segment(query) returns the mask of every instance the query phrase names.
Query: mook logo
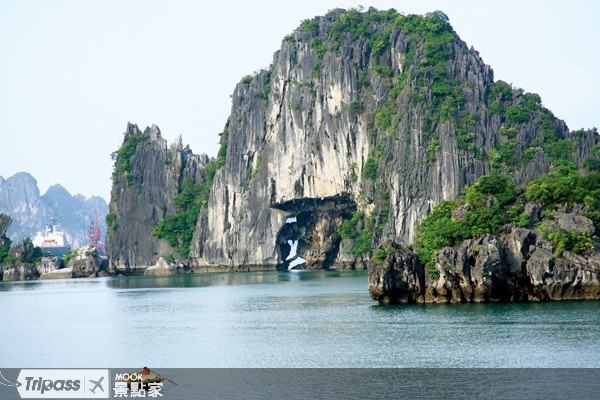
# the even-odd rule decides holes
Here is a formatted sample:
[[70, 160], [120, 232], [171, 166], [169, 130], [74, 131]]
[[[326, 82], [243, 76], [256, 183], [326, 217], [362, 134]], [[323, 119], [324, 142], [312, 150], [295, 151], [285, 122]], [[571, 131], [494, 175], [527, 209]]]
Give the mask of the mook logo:
[[16, 386], [21, 398], [59, 398], [63, 399], [76, 398], [109, 398], [108, 382], [109, 378], [109, 369], [22, 369], [19, 375]]

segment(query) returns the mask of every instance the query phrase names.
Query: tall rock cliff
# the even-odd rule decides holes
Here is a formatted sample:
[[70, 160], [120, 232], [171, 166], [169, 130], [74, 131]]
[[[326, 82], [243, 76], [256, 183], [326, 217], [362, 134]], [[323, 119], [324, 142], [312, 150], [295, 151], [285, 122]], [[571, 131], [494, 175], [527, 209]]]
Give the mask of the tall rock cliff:
[[113, 266], [123, 270], [154, 265], [160, 257], [167, 257], [177, 249], [166, 240], [151, 234], [158, 223], [169, 215], [174, 214], [177, 210], [174, 200], [186, 182], [203, 183], [202, 169], [210, 161], [206, 155], [194, 155], [188, 146], [184, 148], [180, 138], [168, 147], [157, 126], [148, 127], [142, 132], [136, 125], [129, 123], [124, 134], [124, 142], [121, 148], [113, 154], [114, 161], [113, 184], [107, 220], [108, 230], [106, 238], [106, 252]]
[[[231, 114], [221, 138], [220, 158], [211, 164], [211, 193], [202, 205], [190, 245], [189, 259], [195, 266], [274, 268], [284, 269], [299, 264], [307, 268], [357, 268], [370, 258], [373, 247], [386, 240], [411, 243], [420, 221], [442, 200], [456, 198], [464, 187], [493, 170], [511, 174], [516, 185], [525, 183], [560, 164], [581, 164], [598, 142], [597, 131], [570, 132], [565, 123], [542, 106], [540, 97], [493, 79], [493, 70], [482, 61], [478, 53], [460, 40], [441, 11], [422, 16], [370, 9], [366, 12], [338, 10], [305, 22], [285, 38], [269, 69], [244, 77], [234, 90]], [[111, 208], [143, 220], [143, 229], [133, 223], [125, 230], [114, 230], [112, 254], [130, 265], [146, 265], [169, 250], [150, 237], [151, 225], [174, 210], [170, 202], [182, 180], [161, 178], [148, 183], [163, 193], [159, 208], [143, 205], [143, 196], [135, 195], [138, 173], [128, 187], [123, 181], [114, 186]], [[148, 172], [168, 170], [161, 164], [166, 148], [148, 153], [138, 146], [131, 160]], [[137, 240], [155, 243], [141, 249]]]
[[308, 267], [348, 267], [370, 253], [373, 245], [387, 239], [411, 243], [419, 223], [439, 201], [457, 197], [464, 186], [494, 169], [510, 173], [519, 185], [563, 162], [581, 163], [599, 139], [595, 131], [573, 133], [544, 106], [538, 96], [493, 80], [493, 70], [482, 61], [477, 52], [459, 39], [442, 12], [404, 16], [392, 11], [334, 11], [304, 23], [292, 34], [286, 37], [270, 68], [242, 80], [235, 88], [227, 138], [227, 162], [216, 174], [206, 213], [198, 222], [191, 253], [202, 265], [253, 265], [287, 267], [294, 244], [296, 255], [307, 260]]

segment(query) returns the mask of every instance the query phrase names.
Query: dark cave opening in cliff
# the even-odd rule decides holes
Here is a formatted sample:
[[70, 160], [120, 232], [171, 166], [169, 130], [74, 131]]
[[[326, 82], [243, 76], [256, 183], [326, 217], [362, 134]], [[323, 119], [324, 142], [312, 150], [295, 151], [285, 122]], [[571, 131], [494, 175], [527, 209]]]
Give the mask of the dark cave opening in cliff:
[[333, 266], [338, 255], [341, 239], [337, 232], [343, 220], [350, 218], [357, 207], [355, 202], [348, 194], [344, 193], [336, 196], [320, 198], [308, 198], [296, 199], [281, 203], [273, 204], [271, 208], [285, 213], [286, 219], [277, 236], [276, 241], [278, 256], [278, 270], [299, 269], [327, 269]]

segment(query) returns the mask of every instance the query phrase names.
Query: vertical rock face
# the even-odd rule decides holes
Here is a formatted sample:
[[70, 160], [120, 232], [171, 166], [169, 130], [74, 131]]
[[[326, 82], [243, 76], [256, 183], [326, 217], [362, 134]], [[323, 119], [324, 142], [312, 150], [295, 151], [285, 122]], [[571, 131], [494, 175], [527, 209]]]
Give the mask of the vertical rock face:
[[122, 148], [115, 154], [115, 168], [113, 174], [113, 184], [109, 211], [107, 233], [106, 253], [114, 267], [125, 270], [133, 268], [154, 265], [159, 258], [169, 256], [175, 250], [165, 240], [152, 235], [152, 231], [158, 222], [175, 211], [174, 199], [184, 182], [190, 179], [199, 184], [204, 179], [201, 173], [202, 169], [209, 161], [207, 155], [194, 155], [188, 146], [184, 148], [180, 138], [169, 147], [162, 137], [159, 129], [154, 125], [143, 132], [134, 124], [128, 124]]
[[[420, 222], [441, 200], [457, 198], [462, 189], [493, 169], [511, 175], [515, 184], [522, 185], [566, 160], [579, 166], [599, 142], [596, 131], [570, 132], [565, 124], [542, 106], [539, 96], [493, 80], [493, 73], [476, 52], [460, 40], [441, 11], [419, 16], [371, 9], [366, 12], [335, 10], [304, 23], [285, 38], [269, 69], [243, 78], [234, 90], [232, 107], [217, 161], [210, 164], [210, 175], [201, 172], [208, 161], [177, 145], [168, 149], [156, 126], [141, 133], [136, 125], [128, 125], [123, 146], [117, 153], [107, 239], [108, 255], [119, 268], [154, 265], [161, 256], [168, 260], [175, 248], [150, 234], [158, 222], [175, 211], [173, 201], [187, 178], [210, 184], [210, 193], [202, 202], [191, 243], [179, 243], [190, 247], [189, 261], [196, 266], [235, 269], [241, 265], [259, 269], [288, 268], [294, 264], [302, 268], [357, 268], [371, 258], [372, 249], [384, 241], [411, 243]], [[484, 273], [472, 296], [483, 296], [497, 268], [494, 241], [486, 242], [487, 258], [480, 260]]]
[[[352, 265], [360, 251], [338, 250], [333, 262], [324, 263], [321, 257], [314, 257], [315, 241], [308, 245], [307, 236], [316, 237], [327, 216], [317, 211], [320, 202], [344, 197], [346, 211], [338, 213], [336, 226], [355, 209], [365, 212], [371, 246], [388, 239], [400, 242], [411, 242], [419, 223], [440, 200], [456, 198], [464, 186], [471, 184], [494, 166], [513, 175], [515, 184], [521, 184], [549, 171], [550, 161], [542, 146], [545, 140], [565, 140], [577, 142], [572, 156], [578, 164], [597, 140], [594, 131], [572, 136], [565, 125], [540, 105], [539, 96], [525, 93], [501, 82], [494, 83], [492, 69], [455, 34], [442, 13], [405, 17], [391, 11], [359, 13], [337, 10], [306, 22], [283, 42], [270, 69], [246, 78], [235, 88], [227, 138], [227, 162], [216, 174], [207, 208], [199, 219], [190, 255], [201, 264], [230, 266], [237, 265], [283, 266], [292, 247], [286, 240], [299, 240], [298, 256], [308, 260], [307, 267]], [[286, 219], [308, 215], [315, 216], [294, 232], [286, 224]], [[339, 247], [339, 238], [328, 234], [320, 242], [326, 248]], [[335, 229], [330, 224], [324, 231]], [[281, 206], [295, 203], [295, 207]]]

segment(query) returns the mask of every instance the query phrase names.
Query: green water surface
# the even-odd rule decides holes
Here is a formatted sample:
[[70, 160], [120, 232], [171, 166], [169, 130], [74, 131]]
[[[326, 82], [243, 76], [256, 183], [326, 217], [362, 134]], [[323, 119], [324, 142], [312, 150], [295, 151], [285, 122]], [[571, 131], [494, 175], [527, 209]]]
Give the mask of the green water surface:
[[0, 283], [0, 367], [31, 368], [70, 368], [150, 365], [154, 367], [557, 367], [600, 367], [600, 302], [580, 302], [380, 306], [368, 297], [366, 271], [291, 271], [284, 272], [197, 274], [162, 277], [131, 277]]

